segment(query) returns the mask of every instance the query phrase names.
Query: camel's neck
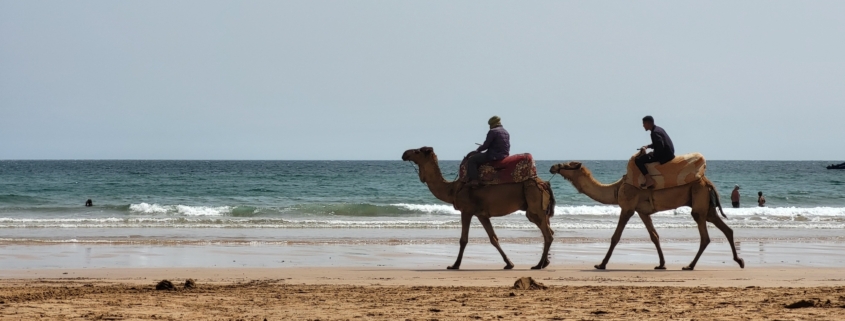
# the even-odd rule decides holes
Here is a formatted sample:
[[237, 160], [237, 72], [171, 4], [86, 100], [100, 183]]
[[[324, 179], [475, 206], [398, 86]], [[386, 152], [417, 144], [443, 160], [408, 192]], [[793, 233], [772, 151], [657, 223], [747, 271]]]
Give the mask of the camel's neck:
[[623, 179], [611, 184], [603, 184], [595, 179], [591, 174], [587, 173], [586, 175], [578, 175], [578, 177], [571, 182], [581, 194], [582, 193], [594, 200], [603, 204], [608, 204], [613, 205], [618, 204], [617, 192], [623, 182]]
[[454, 205], [455, 197], [454, 193], [455, 191], [456, 182], [449, 182], [444, 179], [438, 163], [435, 161], [420, 165], [420, 176], [422, 180], [426, 184], [433, 195], [440, 200]]

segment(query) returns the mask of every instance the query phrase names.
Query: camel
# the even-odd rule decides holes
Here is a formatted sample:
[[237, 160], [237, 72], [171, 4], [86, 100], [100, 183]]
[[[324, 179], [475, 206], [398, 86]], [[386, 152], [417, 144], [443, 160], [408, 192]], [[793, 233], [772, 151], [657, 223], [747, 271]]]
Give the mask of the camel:
[[524, 210], [528, 219], [540, 229], [544, 238], [543, 252], [539, 263], [531, 269], [542, 269], [548, 266], [550, 262], [548, 256], [553, 239], [553, 232], [550, 227], [550, 219], [553, 215], [555, 201], [549, 184], [535, 177], [524, 182], [492, 185], [484, 185], [473, 188], [458, 180], [450, 182], [443, 178], [436, 155], [431, 147], [406, 150], [402, 156], [402, 161], [410, 161], [419, 166], [418, 174], [421, 182], [427, 185], [432, 194], [441, 201], [451, 204], [461, 212], [461, 229], [460, 247], [457, 259], [448, 269], [459, 269], [468, 239], [469, 228], [473, 216], [477, 217], [486, 232], [493, 246], [498, 250], [506, 264], [504, 269], [512, 269], [514, 265], [501, 248], [489, 218], [508, 215], [518, 210]]
[[657, 190], [643, 189], [624, 183], [625, 177], [612, 184], [602, 184], [596, 180], [588, 169], [578, 162], [570, 162], [553, 165], [549, 171], [553, 174], [560, 174], [567, 180], [581, 193], [600, 203], [621, 206], [621, 212], [617, 227], [611, 239], [611, 245], [601, 264], [595, 265], [596, 269], [605, 269], [615, 247], [620, 240], [623, 229], [635, 212], [639, 215], [647, 230], [652, 241], [656, 247], [659, 257], [659, 265], [654, 269], [665, 269], [665, 262], [659, 241], [659, 237], [653, 225], [650, 215], [656, 212], [675, 209], [682, 206], [690, 206], [692, 210], [691, 214], [697, 225], [701, 240], [699, 250], [692, 262], [682, 270], [693, 270], [697, 262], [710, 241], [706, 225], [708, 221], [714, 224], [726, 237], [733, 253], [733, 260], [738, 263], [740, 267], [744, 269], [744, 260], [738, 257], [734, 242], [732, 229], [717, 215], [716, 208], [726, 217], [722, 209], [717, 191], [713, 183], [705, 177], [685, 185]]

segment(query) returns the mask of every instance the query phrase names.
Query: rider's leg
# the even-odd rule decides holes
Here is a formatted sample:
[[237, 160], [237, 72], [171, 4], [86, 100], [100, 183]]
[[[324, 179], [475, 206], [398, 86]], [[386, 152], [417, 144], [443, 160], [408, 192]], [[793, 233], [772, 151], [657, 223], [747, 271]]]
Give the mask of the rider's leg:
[[647, 153], [649, 154], [644, 154], [634, 159], [636, 165], [643, 175], [646, 181], [644, 187], [649, 187], [655, 184], [654, 180], [648, 172], [646, 165], [647, 163], [656, 162], [652, 153]]
[[470, 157], [467, 162], [467, 175], [470, 182], [479, 180], [479, 176], [478, 169], [481, 164], [487, 162], [487, 157], [486, 153], [480, 153]]

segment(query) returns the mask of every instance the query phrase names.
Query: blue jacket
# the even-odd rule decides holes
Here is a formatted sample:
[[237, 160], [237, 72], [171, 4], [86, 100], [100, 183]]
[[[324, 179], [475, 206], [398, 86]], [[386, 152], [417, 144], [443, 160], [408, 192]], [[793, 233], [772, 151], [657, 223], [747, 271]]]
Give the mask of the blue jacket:
[[509, 133], [501, 126], [497, 126], [488, 131], [485, 142], [476, 150], [480, 152], [486, 151], [488, 161], [494, 161], [503, 159], [509, 156], [510, 147], [509, 138]]

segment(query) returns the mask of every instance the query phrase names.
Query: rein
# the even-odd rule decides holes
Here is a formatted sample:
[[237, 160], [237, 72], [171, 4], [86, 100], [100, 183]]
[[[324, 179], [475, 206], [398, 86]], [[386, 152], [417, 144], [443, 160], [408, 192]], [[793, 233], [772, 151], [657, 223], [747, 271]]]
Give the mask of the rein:
[[[414, 162], [408, 161], [410, 164], [410, 165], [415, 171], [418, 175], [419, 177], [420, 172]], [[427, 183], [423, 182], [421, 182], [422, 184], [427, 185]]]
[[419, 174], [419, 170], [418, 169], [413, 162], [407, 161], [405, 162], [408, 162], [410, 164], [417, 174]]

